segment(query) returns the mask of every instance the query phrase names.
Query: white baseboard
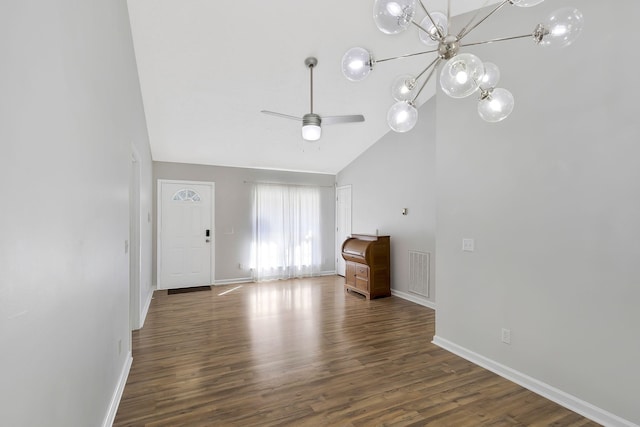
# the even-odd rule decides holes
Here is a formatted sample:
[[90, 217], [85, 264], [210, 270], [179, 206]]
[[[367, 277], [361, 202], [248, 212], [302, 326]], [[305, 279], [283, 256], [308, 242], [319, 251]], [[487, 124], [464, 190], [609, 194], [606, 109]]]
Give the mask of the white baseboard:
[[144, 323], [146, 319], [151, 302], [153, 298], [154, 291], [152, 290], [149, 294], [147, 298], [147, 300], [144, 305], [140, 317], [140, 321], [139, 328], [137, 329], [141, 329], [144, 325]]
[[103, 427], [110, 427], [112, 426], [116, 416], [120, 401], [122, 397], [126, 383], [132, 363], [132, 354], [130, 351], [127, 356], [117, 385], [111, 400], [106, 417], [103, 424]]
[[605, 426], [610, 427], [639, 427], [638, 425], [580, 399], [541, 381], [508, 367], [438, 336], [434, 336], [432, 343], [473, 363], [497, 374], [523, 387], [581, 415]]
[[432, 309], [436, 311], [436, 304], [432, 302], [427, 300], [423, 297], [416, 295], [392, 289], [391, 290], [391, 294], [398, 297], [415, 303]]
[[337, 275], [336, 269], [331, 271], [324, 271], [319, 273], [319, 276], [333, 276]]
[[246, 278], [240, 278], [232, 279], [220, 280], [216, 280], [213, 285], [216, 286], [231, 285], [235, 284], [248, 283], [253, 282], [253, 279], [250, 277]]
[[[245, 278], [240, 278], [220, 280], [216, 280], [213, 285], [215, 286], [230, 285], [255, 282], [252, 277], [247, 277]], [[324, 271], [309, 277], [329, 276], [336, 275], [335, 269], [334, 271]], [[278, 278], [274, 278], [274, 280], [276, 279]]]

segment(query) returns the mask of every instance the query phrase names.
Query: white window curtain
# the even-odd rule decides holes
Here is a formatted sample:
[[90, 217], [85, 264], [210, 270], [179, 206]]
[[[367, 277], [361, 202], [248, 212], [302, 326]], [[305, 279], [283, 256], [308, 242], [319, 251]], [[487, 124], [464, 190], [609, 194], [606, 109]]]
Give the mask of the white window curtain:
[[253, 279], [257, 281], [264, 280], [311, 276], [319, 273], [321, 265], [320, 208], [320, 189], [316, 187], [266, 184], [255, 184], [254, 189], [253, 220], [252, 265]]

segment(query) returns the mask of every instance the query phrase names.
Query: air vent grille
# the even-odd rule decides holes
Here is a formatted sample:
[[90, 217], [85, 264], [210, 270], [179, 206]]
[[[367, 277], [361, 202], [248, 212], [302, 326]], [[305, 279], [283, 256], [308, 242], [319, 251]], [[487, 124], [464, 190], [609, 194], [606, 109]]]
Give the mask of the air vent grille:
[[430, 257], [430, 253], [409, 250], [409, 291], [411, 292], [428, 298], [429, 296]]

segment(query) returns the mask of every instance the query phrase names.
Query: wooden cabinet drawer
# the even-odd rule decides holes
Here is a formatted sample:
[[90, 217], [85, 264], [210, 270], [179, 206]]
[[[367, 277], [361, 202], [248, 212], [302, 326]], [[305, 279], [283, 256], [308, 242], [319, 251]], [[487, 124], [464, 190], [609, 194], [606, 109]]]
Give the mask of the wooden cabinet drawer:
[[369, 267], [364, 265], [358, 264], [356, 264], [356, 275], [362, 278], [368, 278], [369, 276]]
[[369, 292], [369, 282], [367, 279], [363, 279], [357, 276], [356, 277], [355, 284], [356, 288]]

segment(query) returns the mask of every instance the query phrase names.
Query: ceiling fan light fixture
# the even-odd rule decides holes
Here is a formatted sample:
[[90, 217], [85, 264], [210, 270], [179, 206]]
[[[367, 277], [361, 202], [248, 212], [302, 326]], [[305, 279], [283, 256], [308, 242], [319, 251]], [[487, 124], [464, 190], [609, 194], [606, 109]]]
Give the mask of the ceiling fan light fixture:
[[316, 141], [320, 139], [321, 135], [321, 119], [319, 115], [312, 113], [310, 113], [303, 116], [302, 136], [304, 140], [311, 141]]
[[[317, 66], [318, 62], [317, 58], [313, 57], [309, 57], [304, 60], [305, 66], [309, 69], [310, 77], [310, 112], [306, 114], [301, 118], [267, 110], [262, 110], [261, 113], [298, 121], [302, 121], [302, 136], [304, 140], [311, 141], [316, 141], [320, 139], [321, 135], [321, 123], [324, 120], [325, 124], [334, 124], [364, 122], [364, 116], [359, 114], [357, 115], [346, 115], [324, 116], [324, 119], [319, 115], [314, 113], [313, 102], [314, 98], [313, 93], [313, 69]], [[370, 57], [365, 51], [367, 59]]]
[[321, 127], [317, 125], [304, 125], [302, 128], [302, 136], [304, 140], [309, 141], [316, 141], [320, 139], [321, 135]]

